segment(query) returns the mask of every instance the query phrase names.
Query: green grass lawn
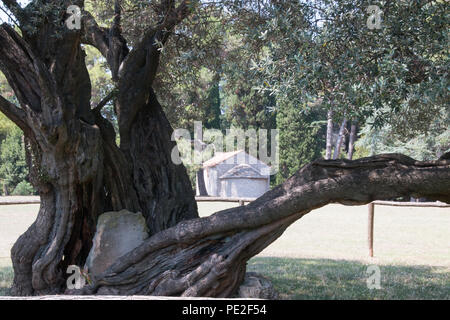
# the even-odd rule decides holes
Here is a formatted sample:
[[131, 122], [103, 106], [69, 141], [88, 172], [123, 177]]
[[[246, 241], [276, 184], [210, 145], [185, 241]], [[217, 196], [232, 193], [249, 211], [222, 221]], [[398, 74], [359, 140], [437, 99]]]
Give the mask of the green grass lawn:
[[0, 296], [4, 296], [9, 294], [9, 288], [11, 287], [13, 279], [13, 270], [11, 266], [0, 266]]
[[318, 259], [282, 258], [270, 257], [255, 257], [249, 261], [247, 270], [257, 272], [264, 275], [269, 279], [280, 294], [280, 299], [373, 299], [377, 300], [384, 299], [450, 299], [450, 269], [445, 267], [419, 266], [385, 265], [380, 266], [381, 275], [380, 284], [381, 289], [368, 289], [367, 284], [367, 265], [358, 261], [344, 260]]
[[[369, 259], [367, 247], [367, 206], [350, 207], [338, 205], [329, 205], [312, 212], [290, 226], [282, 236], [257, 256], [249, 261], [247, 270], [263, 274], [271, 280], [283, 299], [450, 299], [450, 208], [406, 208], [375, 206], [375, 239], [374, 243], [375, 257]], [[9, 255], [10, 249], [17, 238], [36, 218], [38, 205], [27, 205], [23, 206], [0, 206], [0, 295], [7, 295], [13, 276]], [[368, 289], [366, 282], [367, 277], [366, 270], [369, 265], [379, 265], [381, 272], [381, 289]], [[199, 206], [200, 215], [205, 216], [222, 209], [237, 206], [232, 203], [217, 203], [201, 202]]]

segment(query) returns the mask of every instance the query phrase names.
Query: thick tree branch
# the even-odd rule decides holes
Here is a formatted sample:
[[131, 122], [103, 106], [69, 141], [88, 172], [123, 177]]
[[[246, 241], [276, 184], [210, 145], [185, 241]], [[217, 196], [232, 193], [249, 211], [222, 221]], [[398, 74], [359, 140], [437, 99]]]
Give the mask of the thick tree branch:
[[[160, 53], [161, 45], [165, 44], [174, 28], [177, 25], [187, 17], [192, 11], [192, 6], [188, 0], [184, 0], [176, 9], [173, 1], [168, 1], [167, 6], [164, 10], [166, 13], [160, 22], [154, 27], [147, 30], [142, 38], [124, 62], [124, 64], [120, 75], [124, 77], [130, 76], [136, 72], [136, 66], [142, 67], [144, 64], [146, 69], [142, 76], [147, 78], [146, 81], [153, 81], [157, 68], [158, 67], [153, 65], [158, 63]], [[152, 83], [146, 83], [150, 87]], [[144, 75], [146, 73], [150, 73], [150, 75]]]
[[20, 21], [22, 20], [23, 14], [23, 10], [20, 6], [16, 0], [1, 0], [1, 1], [10, 12]]
[[114, 89], [101, 100], [98, 105], [94, 108], [92, 109], [96, 112], [100, 112], [103, 107], [110, 101], [113, 99], [116, 94], [116, 90]]
[[156, 27], [148, 29], [139, 42], [128, 55], [121, 65], [119, 72], [119, 94], [117, 102], [117, 109], [122, 148], [127, 149], [129, 144], [129, 130], [136, 116], [141, 108], [146, 105], [153, 94], [151, 88], [157, 73], [162, 46], [166, 43], [171, 33], [177, 24], [178, 24], [191, 13], [193, 7], [191, 1], [185, 0], [177, 7], [174, 6], [174, 1], [166, 1], [163, 9], [166, 13]]
[[42, 91], [41, 83], [43, 82], [42, 75], [36, 72], [32, 54], [27, 45], [19, 35], [7, 24], [0, 25], [0, 42], [2, 45], [0, 48], [0, 68], [5, 75], [9, 83], [13, 89], [18, 99], [22, 106], [28, 105], [33, 111], [41, 111], [41, 99]]
[[115, 16], [111, 28], [104, 28], [99, 26], [92, 15], [88, 12], [83, 12], [82, 21], [82, 43], [91, 45], [98, 49], [105, 58], [106, 58], [112, 74], [113, 81], [117, 81], [120, 67], [122, 62], [128, 54], [129, 50], [127, 46], [126, 42], [121, 33], [121, 27], [120, 23], [121, 19], [121, 10], [119, 2], [116, 0], [115, 7]]
[[138, 43], [129, 54], [125, 39], [121, 36], [121, 12], [120, 1], [115, 1], [114, 10], [115, 14], [112, 26], [108, 29], [99, 26], [91, 14], [87, 12], [83, 12], [83, 20], [82, 42], [96, 47], [107, 60], [112, 73], [113, 80], [118, 82], [119, 95], [117, 101], [116, 109], [118, 114], [121, 143], [125, 148], [128, 144], [128, 132], [132, 122], [139, 111], [147, 102], [151, 94], [151, 87], [157, 72], [160, 57], [161, 47], [167, 40], [174, 27], [178, 24], [191, 12], [192, 6], [188, 0], [184, 0], [175, 8], [175, 1], [165, 1], [161, 9], [165, 14], [157, 26], [146, 31], [139, 43]]
[[4, 97], [0, 95], [0, 111], [6, 115], [6, 116], [23, 130], [25, 131], [28, 127], [26, 123], [26, 115], [24, 111], [15, 105], [4, 98]]
[[121, 26], [121, 13], [122, 9], [121, 7], [120, 0], [115, 0], [114, 7], [114, 14], [113, 27], [120, 28]]
[[99, 50], [102, 55], [106, 58], [109, 49], [108, 44], [108, 29], [99, 26], [95, 20], [95, 19], [89, 12], [83, 11], [82, 18], [82, 43], [85, 44], [91, 45]]
[[445, 157], [435, 161], [420, 162], [400, 154], [389, 154], [354, 160], [319, 160], [305, 166], [284, 183], [246, 206], [221, 211], [211, 216], [182, 222], [151, 237], [140, 246], [122, 257], [105, 272], [94, 279], [94, 284], [80, 293], [120, 294], [189, 295], [222, 297], [232, 295], [242, 280], [247, 260], [261, 251], [283, 233], [288, 226], [312, 210], [330, 203], [341, 203], [349, 205], [361, 205], [376, 200], [383, 200], [403, 196], [421, 196], [450, 203], [450, 160]]
[[[17, 34], [12, 27], [7, 24], [1, 24], [0, 29], [0, 69], [4, 74], [13, 90], [20, 104], [22, 110], [27, 113], [27, 122], [30, 127], [39, 128], [43, 139], [51, 144], [64, 141], [67, 137], [66, 131], [68, 122], [75, 117], [84, 117], [83, 110], [86, 104], [89, 111], [89, 104], [85, 102], [86, 90], [90, 96], [90, 86], [86, 89], [86, 81], [81, 82], [72, 81], [80, 75], [87, 76], [87, 71], [77, 67], [81, 65], [75, 62], [81, 62], [79, 52], [76, 46], [76, 38], [71, 37], [70, 41], [64, 42], [58, 46], [55, 60], [49, 62], [47, 67], [40, 55], [48, 49], [44, 46], [37, 47]], [[61, 94], [73, 89], [77, 91], [72, 95], [77, 101], [76, 105], [61, 98]], [[75, 75], [71, 72], [80, 73]], [[78, 57], [78, 61], [74, 61]]]
[[[48, 99], [57, 95], [56, 84], [46, 65], [42, 61], [33, 50], [29, 43], [22, 38], [10, 25], [5, 23], [0, 26], [0, 43], [6, 44], [0, 48], [0, 68], [8, 79], [9, 74], [19, 78], [11, 80], [27, 80], [20, 83], [27, 84], [27, 87], [23, 87], [21, 93], [14, 90], [19, 99], [19, 102], [22, 102], [21, 97], [29, 98], [28, 103], [33, 110], [33, 105], [37, 111], [41, 110], [40, 101], [44, 94]], [[8, 81], [12, 87], [18, 81]]]

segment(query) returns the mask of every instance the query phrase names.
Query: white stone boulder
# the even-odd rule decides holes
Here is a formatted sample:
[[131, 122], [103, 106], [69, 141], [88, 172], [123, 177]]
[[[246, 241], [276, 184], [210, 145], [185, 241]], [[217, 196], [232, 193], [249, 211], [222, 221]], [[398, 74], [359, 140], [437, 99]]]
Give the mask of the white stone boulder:
[[117, 212], [108, 212], [101, 214], [98, 220], [96, 233], [93, 239], [93, 245], [89, 254], [84, 268], [88, 270], [89, 275], [95, 277], [104, 271], [121, 257], [141, 244], [144, 240], [148, 238], [148, 231], [144, 217], [140, 212], [134, 213], [126, 210], [122, 210]]

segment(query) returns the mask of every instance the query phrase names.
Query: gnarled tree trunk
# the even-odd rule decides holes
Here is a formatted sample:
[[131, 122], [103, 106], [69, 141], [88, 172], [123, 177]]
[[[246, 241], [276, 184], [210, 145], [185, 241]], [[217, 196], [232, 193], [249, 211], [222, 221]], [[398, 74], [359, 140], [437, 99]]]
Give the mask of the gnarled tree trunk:
[[[120, 7], [116, 5], [116, 17], [110, 29], [100, 28], [88, 13], [84, 13], [82, 30], [69, 30], [64, 27], [65, 9], [72, 4], [82, 5], [84, 1], [67, 1], [61, 4], [61, 24], [54, 24], [44, 21], [31, 26], [31, 17], [38, 12], [22, 10], [14, 1], [7, 3], [20, 22], [22, 36], [7, 24], [0, 25], [0, 67], [19, 100], [19, 107], [0, 96], [0, 109], [24, 131], [31, 181], [38, 190], [42, 200], [37, 220], [17, 241], [11, 252], [15, 275], [12, 293], [18, 295], [62, 293], [65, 289], [65, 270], [69, 264], [83, 265], [90, 250], [98, 215], [106, 211], [126, 209], [144, 214], [151, 236], [184, 220], [198, 217], [195, 199], [185, 168], [174, 164], [171, 159], [171, 152], [175, 144], [171, 139], [172, 129], [163, 112], [151, 87], [156, 72], [159, 56], [157, 42], [165, 42], [173, 26], [188, 13], [185, 4], [168, 8], [170, 17], [144, 35], [141, 42], [130, 53], [120, 32]], [[101, 114], [100, 110], [107, 100], [94, 108], [90, 107], [91, 87], [81, 43], [93, 45], [99, 49], [108, 61], [117, 88], [106, 99], [114, 98], [122, 145], [117, 147], [114, 128]]]

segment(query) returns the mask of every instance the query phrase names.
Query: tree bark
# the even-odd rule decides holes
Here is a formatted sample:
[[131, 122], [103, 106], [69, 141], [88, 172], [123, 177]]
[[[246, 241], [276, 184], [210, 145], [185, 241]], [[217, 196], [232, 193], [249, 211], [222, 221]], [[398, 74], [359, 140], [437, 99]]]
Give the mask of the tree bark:
[[205, 169], [201, 168], [197, 171], [197, 179], [199, 194], [199, 196], [205, 196], [209, 195], [207, 193], [204, 176], [204, 170]]
[[3, 193], [5, 196], [8, 196], [9, 194], [6, 184], [7, 183], [2, 183]]
[[327, 160], [331, 159], [332, 148], [333, 126], [333, 121], [332, 117], [333, 113], [331, 109], [329, 109], [327, 115], [327, 123], [326, 142], [326, 150], [325, 159]]
[[340, 128], [334, 151], [333, 158], [334, 160], [338, 158], [342, 147], [342, 145], [344, 138], [347, 121], [347, 120], [345, 117], [344, 119], [340, 127]]
[[349, 139], [348, 154], [348, 159], [352, 161], [354, 149], [354, 144], [356, 140], [356, 127], [357, 129], [356, 123], [352, 122], [351, 127], [350, 135]]

